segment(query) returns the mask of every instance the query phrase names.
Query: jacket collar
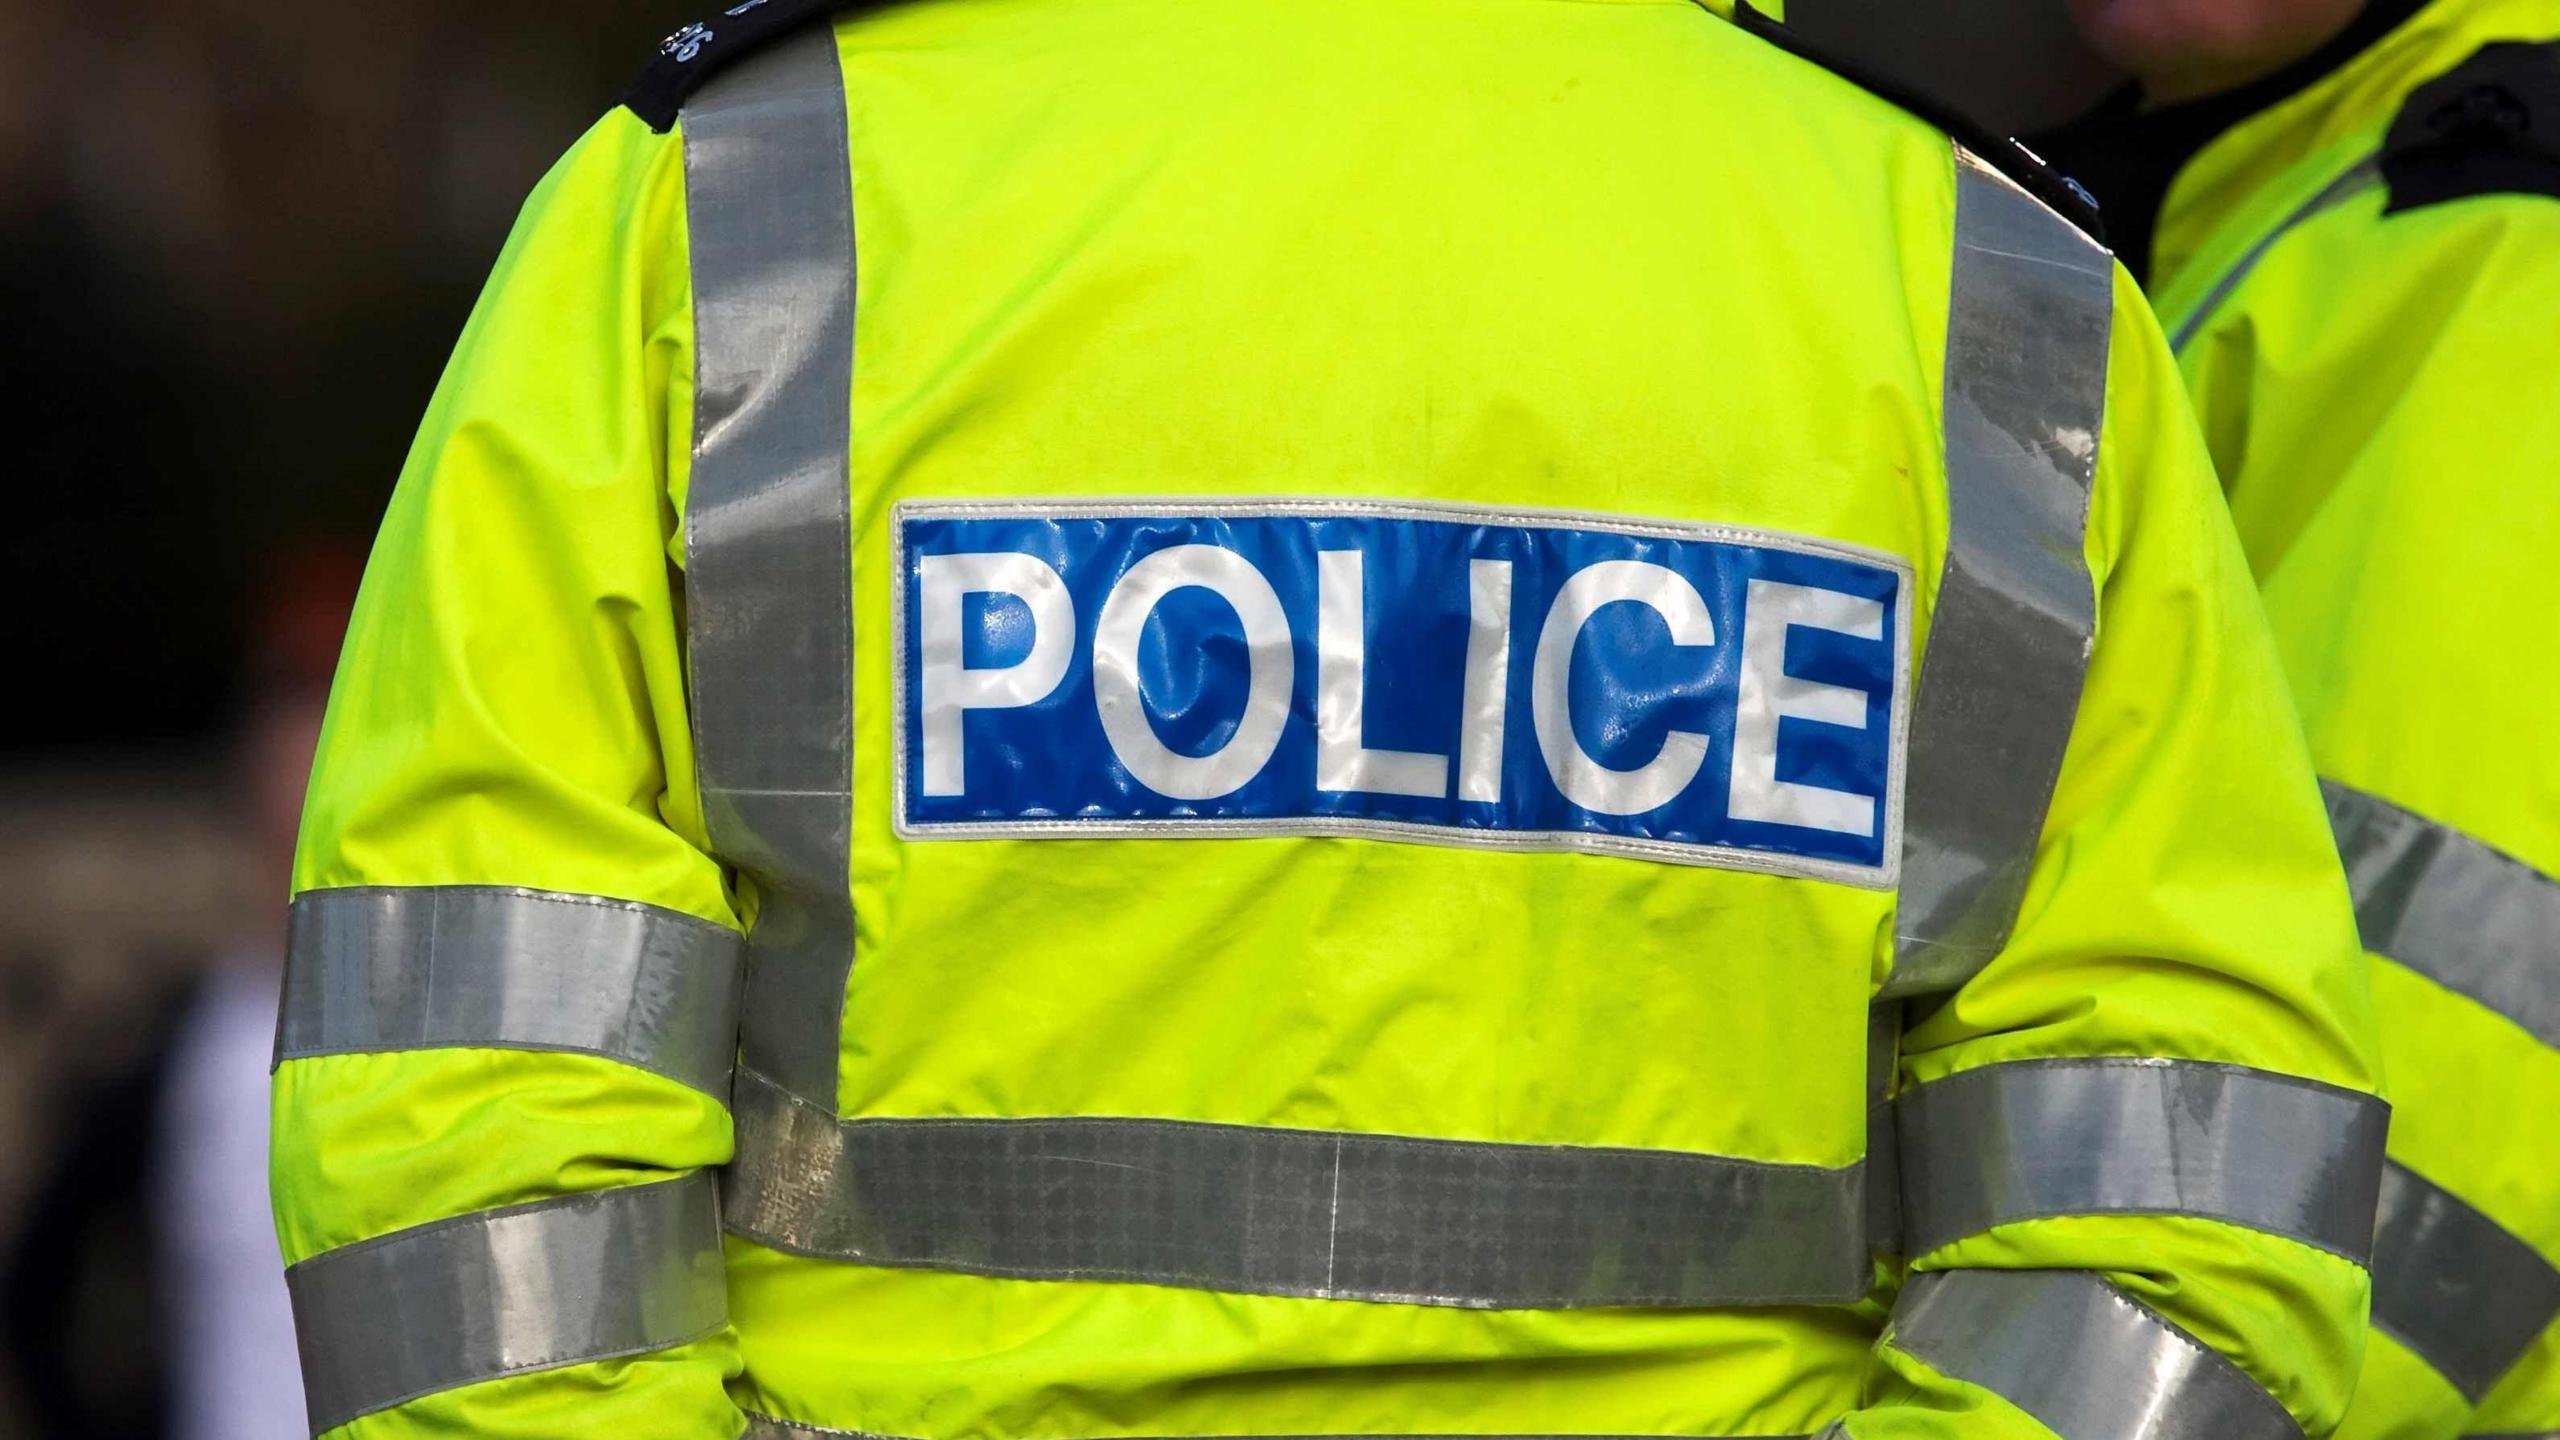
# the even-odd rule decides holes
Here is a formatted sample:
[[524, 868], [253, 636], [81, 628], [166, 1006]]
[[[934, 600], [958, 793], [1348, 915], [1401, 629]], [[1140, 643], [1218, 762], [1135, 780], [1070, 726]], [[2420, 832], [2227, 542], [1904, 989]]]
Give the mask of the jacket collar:
[[2370, 0], [2350, 26], [2308, 57], [2239, 89], [2177, 105], [2148, 106], [2136, 86], [2119, 89], [2083, 118], [2034, 138], [2037, 149], [2097, 194], [2120, 258], [2139, 279], [2155, 288], [2171, 280], [2200, 238], [2187, 233], [2201, 217], [2208, 225], [2240, 207], [2250, 191], [2317, 152], [2337, 131], [2359, 129], [2367, 119], [2386, 124], [2407, 92], [2469, 53], [2440, 43], [2471, 12], [2504, 6], [2468, 0]]

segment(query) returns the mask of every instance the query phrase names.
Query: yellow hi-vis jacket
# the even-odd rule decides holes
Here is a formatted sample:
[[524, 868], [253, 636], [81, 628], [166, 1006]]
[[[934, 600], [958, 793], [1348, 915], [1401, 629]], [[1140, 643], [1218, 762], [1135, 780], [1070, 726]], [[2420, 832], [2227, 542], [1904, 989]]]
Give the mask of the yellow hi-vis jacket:
[[2272, 646], [2163, 339], [2127, 276], [2018, 173], [1697, 5], [1536, 0], [934, 0], [868, 10], [751, 0], [670, 38], [662, 64], [542, 185], [470, 325], [385, 523], [335, 694], [302, 839], [276, 1089], [275, 1186], [316, 1430], [389, 1437], [1622, 1435], [1957, 1440], [2295, 1440], [2333, 1425], [2358, 1362], [2383, 1124], [2354, 918]]
[[2375, 969], [2394, 1119], [2375, 1257], [2374, 1336], [2346, 1435], [2369, 1440], [2560, 1434], [2560, 964], [2560, 644], [2549, 622], [2560, 603], [2560, 46], [2560, 0], [2379, 2], [2325, 55], [2236, 97], [2153, 112], [2062, 148], [2147, 155], [2166, 191], [2125, 205], [2101, 188], [2115, 229], [2138, 225], [2156, 257], [2151, 278], [2269, 611], [2327, 795]]

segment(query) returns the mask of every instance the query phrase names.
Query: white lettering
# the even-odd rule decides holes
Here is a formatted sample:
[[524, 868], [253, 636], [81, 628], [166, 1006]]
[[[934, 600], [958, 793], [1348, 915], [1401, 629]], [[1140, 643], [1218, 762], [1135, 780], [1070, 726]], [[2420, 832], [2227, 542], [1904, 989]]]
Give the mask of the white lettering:
[[1470, 631], [1463, 685], [1459, 791], [1462, 801], [1498, 804], [1502, 799], [1512, 617], [1512, 563], [1496, 560], [1470, 561]]
[[1654, 758], [1636, 769], [1621, 771], [1601, 765], [1584, 750], [1573, 728], [1569, 687], [1572, 656], [1585, 624], [1604, 605], [1623, 601], [1647, 605], [1666, 621], [1675, 647], [1707, 646], [1717, 643], [1712, 616], [1693, 585], [1669, 568], [1645, 562], [1620, 560], [1594, 564], [1569, 578], [1552, 606], [1540, 634], [1532, 670], [1533, 724], [1546, 765], [1566, 800], [1589, 811], [1610, 815], [1636, 815], [1671, 802], [1693, 781], [1708, 754], [1708, 736], [1672, 729]]
[[[1294, 681], [1294, 652], [1286, 615], [1268, 579], [1239, 553], [1209, 544], [1171, 546], [1147, 556], [1121, 577], [1105, 601], [1094, 635], [1094, 681], [1099, 717], [1118, 760], [1138, 781], [1168, 798], [1213, 800], [1241, 788], [1266, 766], [1286, 729]], [[1186, 756], [1161, 743], [1146, 712], [1139, 676], [1140, 642], [1148, 619], [1165, 596], [1185, 587], [1204, 587], [1219, 595], [1238, 616], [1245, 636], [1250, 668], [1248, 696], [1242, 717], [1221, 748], [1206, 756]]]
[[1367, 749], [1363, 742], [1366, 625], [1363, 557], [1360, 551], [1324, 551], [1319, 554], [1319, 659], [1317, 784], [1320, 789], [1437, 798], [1448, 793], [1448, 759], [1440, 754]]
[[[1073, 653], [1076, 623], [1071, 595], [1057, 571], [1036, 556], [1012, 552], [920, 556], [919, 560], [922, 765], [923, 794], [954, 797], [965, 793], [964, 713], [973, 709], [1013, 708], [1033, 704], [1051, 694], [1065, 675]], [[1030, 612], [1031, 644], [1023, 659], [1007, 666], [972, 669], [964, 665], [965, 599], [969, 594], [997, 594], [1020, 600]]]
[[1883, 638], [1883, 603], [1829, 590], [1754, 579], [1748, 585], [1729, 808], [1733, 818], [1871, 837], [1877, 832], [1875, 798], [1776, 778], [1778, 732], [1782, 718], [1794, 718], [1861, 730], [1867, 727], [1869, 696], [1865, 691], [1799, 679], [1785, 671], [1786, 638], [1790, 627], [1815, 628], [1871, 640]]

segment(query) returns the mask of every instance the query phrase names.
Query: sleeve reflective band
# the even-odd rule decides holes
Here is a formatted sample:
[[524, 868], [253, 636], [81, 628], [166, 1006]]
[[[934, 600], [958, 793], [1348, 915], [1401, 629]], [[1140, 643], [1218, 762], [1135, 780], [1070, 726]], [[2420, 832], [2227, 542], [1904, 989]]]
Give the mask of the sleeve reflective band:
[[2422, 1358], [2476, 1405], [2560, 1314], [2560, 1272], [2539, 1251], [2466, 1203], [2395, 1162], [2384, 1171], [2374, 1262], [2373, 1323]]
[[831, 1110], [836, 1096], [837, 1035], [855, 942], [848, 879], [851, 822], [852, 624], [849, 447], [855, 263], [845, 95], [831, 26], [819, 23], [716, 76], [682, 113], [697, 368], [694, 452], [686, 502], [686, 601], [695, 744], [710, 840], [721, 859], [754, 879], [762, 904], [749, 944], [740, 1037], [746, 1061]]
[[2082, 1272], [1961, 1270], [1914, 1275], [1896, 1307], [1885, 1341], [1945, 1375], [1992, 1391], [2066, 1440], [2304, 1440], [2300, 1427], [2275, 1397], [2223, 1357], [2112, 1285]]
[[669, 1348], [714, 1332], [726, 1323], [725, 1282], [712, 1177], [700, 1172], [675, 1181], [555, 1199], [437, 1222], [329, 1251], [287, 1269], [313, 1433], [428, 1394], [509, 1375]]
[[647, 1069], [725, 1099], [735, 1051], [741, 939], [723, 926], [665, 909], [602, 897], [488, 887], [336, 888], [306, 892], [293, 903], [276, 1061], [324, 1055], [443, 1048], [535, 1049], [594, 1054]]
[[1987, 1066], [1916, 1087], [1897, 1100], [1907, 1237], [1912, 1256], [2012, 1221], [2062, 1216], [2129, 1213], [2198, 1216], [2287, 1236], [2363, 1263], [2372, 1245], [2375, 1189], [2382, 1165], [2388, 1108], [2373, 1096], [2238, 1066], [2141, 1059], [2020, 1061]]
[[1872, 1287], [1860, 1168], [1787, 1165], [1684, 1152], [1431, 1140], [1398, 1136], [1136, 1119], [839, 1120], [742, 1068], [735, 1098], [739, 1158], [725, 1170], [724, 1218], [732, 1232], [775, 1249], [868, 1264], [1040, 1279], [1107, 1279], [1217, 1291], [1472, 1308], [1853, 1303]]
[[2560, 882], [2470, 837], [2370, 794], [2324, 779], [2323, 791], [2355, 901], [2364, 946], [2512, 1020], [2546, 1045], [2560, 1047]]
[[2096, 606], [2082, 540], [2104, 413], [2114, 264], [2105, 250], [1959, 146], [1955, 252], [1943, 405], [1949, 514], [1946, 560], [1919, 675], [1906, 782], [1906, 823], [1895, 968], [1882, 991], [1887, 999], [1960, 987], [2004, 945], [2026, 885], [2083, 686]]

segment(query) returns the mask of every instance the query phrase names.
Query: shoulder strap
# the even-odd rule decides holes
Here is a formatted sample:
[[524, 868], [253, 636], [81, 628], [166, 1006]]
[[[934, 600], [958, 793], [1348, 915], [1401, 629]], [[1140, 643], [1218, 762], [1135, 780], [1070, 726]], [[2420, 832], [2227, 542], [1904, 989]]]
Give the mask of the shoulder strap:
[[2411, 93], [2387, 134], [2379, 166], [2389, 192], [2386, 215], [2484, 194], [2533, 194], [2560, 198], [2560, 44], [2504, 42], [2485, 46], [2460, 65]]
[[2017, 140], [1989, 130], [1944, 99], [1882, 77], [1753, 8], [1749, 0], [1735, 0], [1734, 16], [1740, 28], [1820, 67], [1937, 127], [1984, 165], [2000, 173], [2102, 246], [2106, 239], [2097, 201], [2080, 185]]
[[660, 134], [672, 129], [685, 102], [714, 75], [797, 30], [855, 6], [856, 0], [741, 0], [716, 14], [681, 28], [661, 41], [656, 59], [623, 96], [621, 103]]

